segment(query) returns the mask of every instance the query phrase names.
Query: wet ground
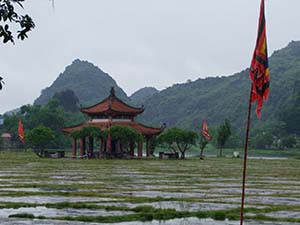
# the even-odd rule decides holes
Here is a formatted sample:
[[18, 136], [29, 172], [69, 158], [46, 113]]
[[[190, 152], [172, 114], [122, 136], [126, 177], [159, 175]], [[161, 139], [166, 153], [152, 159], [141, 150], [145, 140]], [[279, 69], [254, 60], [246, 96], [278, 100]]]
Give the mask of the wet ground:
[[[241, 221], [218, 221], [211, 219], [186, 218], [181, 219], [175, 219], [166, 221], [162, 221], [140, 222], [130, 222], [114, 223], [110, 223], [110, 225], [239, 225]], [[57, 225], [104, 225], [104, 223], [91, 223], [77, 222], [50, 220], [36, 220], [16, 219], [1, 219], [1, 225]], [[296, 225], [295, 223], [281, 222], [254, 221], [247, 221], [243, 224], [248, 225]]]
[[[37, 158], [33, 155], [24, 154], [24, 156], [12, 157], [6, 157], [0, 154], [0, 224], [75, 224], [108, 224], [106, 223], [85, 223], [79, 221], [84, 217], [99, 219], [111, 218], [124, 221], [132, 215], [136, 216], [140, 212], [135, 209], [139, 207], [149, 207], [160, 210], [172, 209], [178, 212], [207, 212], [222, 211], [226, 215], [231, 209], [235, 213], [240, 206], [241, 194], [241, 177], [242, 159], [208, 158], [202, 161], [196, 160], [130, 160], [126, 161], [112, 160], [50, 160]], [[246, 208], [252, 208], [246, 215], [246, 225], [289, 225], [300, 224], [300, 161], [291, 159], [282, 160], [250, 159], [247, 181], [246, 198]], [[239, 224], [239, 221], [224, 220], [218, 221], [209, 218], [203, 219], [188, 216], [188, 218], [169, 219], [165, 221], [154, 220], [145, 222], [136, 221], [111, 223], [115, 225], [182, 225], [188, 224], [223, 225], [232, 225]], [[15, 215], [32, 218], [8, 218]], [[78, 221], [67, 221], [74, 218]], [[41, 221], [38, 217], [44, 217]], [[274, 217], [276, 221], [272, 221]]]

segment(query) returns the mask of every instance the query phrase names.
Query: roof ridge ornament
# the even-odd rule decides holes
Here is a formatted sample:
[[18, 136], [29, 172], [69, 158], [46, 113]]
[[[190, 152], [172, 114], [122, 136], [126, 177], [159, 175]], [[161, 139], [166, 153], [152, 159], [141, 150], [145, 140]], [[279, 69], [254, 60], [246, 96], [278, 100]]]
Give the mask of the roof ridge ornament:
[[115, 90], [113, 86], [112, 85], [110, 92], [110, 97], [116, 97], [115, 92]]

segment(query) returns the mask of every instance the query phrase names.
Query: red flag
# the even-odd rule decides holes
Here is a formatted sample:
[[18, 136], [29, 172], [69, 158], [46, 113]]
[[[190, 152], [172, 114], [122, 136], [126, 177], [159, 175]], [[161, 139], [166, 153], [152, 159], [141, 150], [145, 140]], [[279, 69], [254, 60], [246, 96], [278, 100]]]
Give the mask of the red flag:
[[111, 146], [111, 140], [110, 129], [112, 124], [112, 120], [110, 119], [109, 118], [108, 125], [108, 133], [106, 147], [107, 152], [111, 152], [112, 147]]
[[19, 120], [18, 129], [18, 133], [19, 139], [24, 145], [25, 143], [25, 135], [23, 125], [21, 120]]
[[202, 129], [201, 133], [204, 138], [209, 141], [212, 139], [212, 138], [209, 133], [207, 124], [205, 120], [203, 120], [202, 123]]
[[256, 101], [257, 105], [256, 109], [257, 117], [260, 118], [263, 101], [267, 101], [269, 94], [269, 78], [268, 57], [267, 48], [266, 29], [264, 7], [264, 0], [262, 0], [261, 3], [259, 23], [258, 33], [256, 45], [253, 56], [250, 69], [250, 78], [252, 81], [252, 86], [251, 103]]

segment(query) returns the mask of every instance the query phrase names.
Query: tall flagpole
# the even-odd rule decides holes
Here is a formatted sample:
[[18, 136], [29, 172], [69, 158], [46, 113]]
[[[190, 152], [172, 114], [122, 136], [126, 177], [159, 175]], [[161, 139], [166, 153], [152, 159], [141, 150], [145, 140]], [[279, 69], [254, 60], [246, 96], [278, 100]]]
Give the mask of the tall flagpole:
[[248, 113], [246, 134], [245, 141], [244, 157], [243, 180], [242, 192], [241, 211], [240, 225], [243, 225], [244, 217], [245, 188], [246, 178], [246, 174], [248, 150], [248, 144], [250, 124], [251, 114], [251, 103], [257, 101], [256, 111], [258, 118], [260, 118], [261, 110], [263, 103], [263, 101], [268, 99], [269, 93], [269, 75], [268, 62], [267, 45], [266, 36], [265, 13], [265, 0], [261, 0], [259, 22], [257, 40], [256, 45], [251, 63], [250, 72], [250, 78], [252, 81], [248, 109]]
[[243, 225], [244, 217], [244, 211], [245, 193], [246, 175], [247, 164], [248, 148], [249, 133], [250, 127], [251, 113], [252, 103], [251, 105], [252, 91], [253, 85], [252, 83], [251, 87], [249, 100], [248, 109], [247, 125], [246, 129], [246, 133], [244, 150], [244, 154], [243, 171], [243, 176], [242, 193], [241, 208], [240, 221], [240, 225]]

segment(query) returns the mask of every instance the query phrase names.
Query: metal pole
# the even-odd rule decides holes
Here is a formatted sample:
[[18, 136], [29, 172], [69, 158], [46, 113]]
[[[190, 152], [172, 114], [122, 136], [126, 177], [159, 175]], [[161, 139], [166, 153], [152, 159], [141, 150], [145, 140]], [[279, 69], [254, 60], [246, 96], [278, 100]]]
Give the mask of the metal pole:
[[244, 151], [244, 155], [243, 172], [243, 178], [242, 193], [241, 210], [240, 221], [240, 225], [243, 225], [244, 217], [244, 211], [245, 193], [246, 173], [247, 165], [247, 164], [248, 146], [249, 134], [251, 115], [251, 106], [252, 106], [251, 102], [252, 92], [252, 87], [254, 86], [251, 86], [249, 102], [248, 107], [248, 111], [247, 124], [245, 142]]

